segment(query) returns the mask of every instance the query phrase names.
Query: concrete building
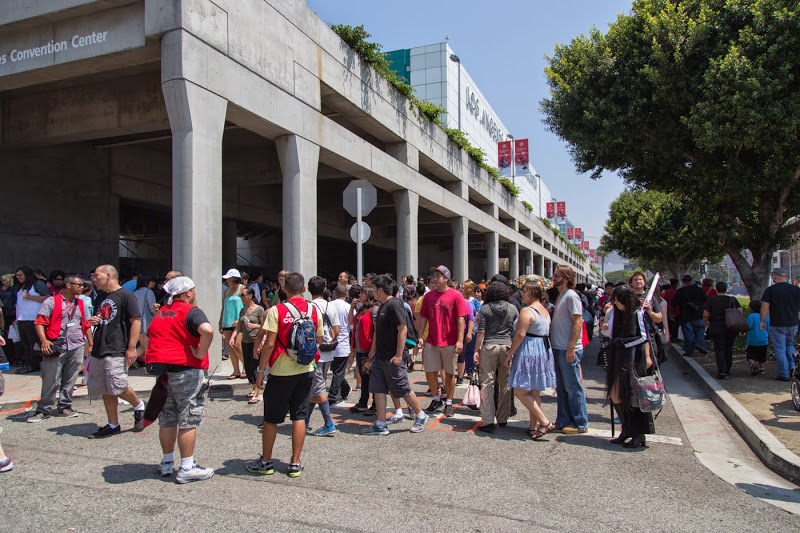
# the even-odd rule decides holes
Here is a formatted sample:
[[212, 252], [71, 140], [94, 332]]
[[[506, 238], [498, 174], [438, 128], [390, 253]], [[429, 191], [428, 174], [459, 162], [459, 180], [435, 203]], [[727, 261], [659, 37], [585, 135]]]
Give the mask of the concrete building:
[[[6, 273], [21, 264], [86, 272], [102, 262], [120, 263], [120, 250], [161, 271], [174, 266], [195, 279], [200, 305], [214, 322], [220, 308], [220, 275], [230, 266], [256, 264], [272, 275], [283, 267], [308, 276], [355, 268], [355, 246], [348, 236], [353, 219], [342, 207], [342, 192], [353, 178], [368, 179], [377, 189], [377, 206], [365, 219], [373, 229], [365, 250], [365, 271], [419, 273], [444, 262], [457, 280], [498, 272], [500, 257], [508, 258], [510, 276], [531, 272], [550, 276], [556, 263], [571, 264], [581, 280], [594, 275], [584, 257], [571, 251], [445, 135], [438, 126], [415, 118], [406, 99], [376, 73], [300, 0], [35, 0], [13, 3], [0, 11], [0, 159], [2, 196], [6, 199], [0, 230], [1, 266]], [[472, 241], [486, 244], [481, 252], [470, 252]]]

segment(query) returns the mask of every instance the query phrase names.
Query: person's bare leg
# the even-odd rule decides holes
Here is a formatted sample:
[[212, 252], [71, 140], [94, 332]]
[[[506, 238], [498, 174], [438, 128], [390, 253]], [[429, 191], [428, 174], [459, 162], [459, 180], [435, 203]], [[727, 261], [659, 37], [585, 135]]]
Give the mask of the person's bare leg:
[[176, 425], [175, 427], [159, 427], [159, 438], [163, 453], [173, 453], [174, 451], [176, 440], [178, 436], [178, 429]]
[[[277, 424], [263, 422], [262, 427], [262, 460], [266, 462], [272, 459], [272, 453], [277, 434]], [[302, 420], [303, 434], [305, 434], [305, 424]], [[294, 440], [294, 433], [293, 435], [293, 442]]]
[[439, 384], [438, 371], [434, 371], [432, 372], [427, 372], [425, 373], [428, 386], [431, 392], [434, 397], [439, 395]]
[[453, 397], [454, 397], [455, 383], [456, 380], [455, 375], [445, 373], [445, 382], [446, 398], [452, 401]]
[[[300, 420], [296, 421], [292, 421], [292, 451], [291, 464], [300, 464], [300, 457], [306, 435], [305, 422], [304, 420]], [[273, 442], [274, 444], [274, 437]], [[270, 453], [271, 455], [271, 448]]]
[[132, 405], [131, 406], [135, 407], [140, 404], [140, 400], [134, 391], [130, 386], [127, 391], [126, 391], [118, 396]]
[[182, 459], [194, 456], [194, 449], [196, 441], [196, 428], [188, 428], [186, 429], [180, 429], [178, 433], [178, 445]]
[[[378, 393], [374, 393], [373, 398], [374, 398], [377, 421], [385, 423], [386, 421], [386, 415], [387, 399], [386, 394]], [[395, 400], [398, 404], [400, 402]]]
[[117, 396], [103, 395], [103, 401], [107, 415], [108, 423], [113, 426], [119, 425], [118, 412], [118, 401]]
[[422, 410], [419, 400], [413, 391], [408, 395], [404, 399], [415, 415], [418, 415]]
[[464, 376], [465, 368], [466, 363], [464, 362], [462, 363], [457, 363], [457, 377], [462, 378], [460, 377]]

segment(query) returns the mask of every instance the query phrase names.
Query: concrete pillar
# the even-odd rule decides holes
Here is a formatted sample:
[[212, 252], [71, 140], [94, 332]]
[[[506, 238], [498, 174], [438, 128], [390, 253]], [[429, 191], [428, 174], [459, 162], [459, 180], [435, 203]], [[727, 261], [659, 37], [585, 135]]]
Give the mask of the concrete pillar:
[[521, 254], [522, 252], [523, 271], [525, 275], [532, 274], [536, 273], [534, 267], [534, 259], [533, 250], [527, 249], [522, 249]]
[[451, 220], [451, 225], [453, 233], [453, 264], [451, 268], [451, 273], [454, 279], [461, 281], [467, 280], [469, 276], [468, 269], [468, 219], [465, 217], [457, 217]]
[[418, 264], [418, 226], [419, 194], [408, 190], [393, 191], [393, 199], [397, 217], [397, 269], [398, 283], [403, 275], [411, 274], [415, 277], [419, 275]]
[[225, 271], [230, 268], [235, 268], [238, 263], [237, 258], [237, 223], [235, 219], [223, 219], [222, 224], [222, 270]]
[[[180, 270], [194, 281], [199, 304], [212, 322], [216, 322], [221, 306], [220, 289], [222, 270], [222, 143], [227, 107], [227, 100], [185, 80], [168, 80], [162, 86], [172, 134], [172, 268]], [[220, 342], [217, 335], [209, 352], [211, 370], [217, 366], [221, 358]]]
[[499, 235], [495, 232], [490, 232], [485, 234], [487, 259], [487, 278], [499, 273]]
[[543, 275], [548, 278], [552, 278], [552, 262], [550, 259], [544, 258], [543, 261], [544, 272]]
[[545, 274], [544, 261], [544, 257], [540, 255], [536, 255], [533, 259], [534, 259], [533, 268], [534, 274], [544, 276]]
[[282, 264], [285, 269], [302, 273], [306, 280], [317, 274], [317, 178], [319, 155], [319, 146], [297, 135], [289, 135], [276, 138], [276, 145], [282, 173], [282, 213], [283, 233]]
[[516, 242], [510, 242], [506, 244], [509, 251], [509, 277], [512, 279], [518, 278], [520, 275], [519, 262], [519, 244]]

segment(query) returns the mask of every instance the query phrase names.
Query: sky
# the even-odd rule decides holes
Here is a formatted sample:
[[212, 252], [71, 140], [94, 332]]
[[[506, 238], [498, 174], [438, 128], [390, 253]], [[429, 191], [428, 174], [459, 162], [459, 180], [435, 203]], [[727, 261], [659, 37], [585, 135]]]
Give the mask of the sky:
[[628, 13], [632, 4], [631, 0], [500, 0], [493, 2], [474, 0], [397, 0], [390, 2], [375, 0], [307, 0], [307, 6], [328, 24], [364, 25], [373, 42], [380, 43], [385, 51], [443, 42], [447, 36], [450, 45], [514, 138], [529, 138], [532, 164], [550, 189], [553, 196], [566, 204], [568, 218], [587, 235], [593, 249], [598, 245], [608, 213], [608, 206], [624, 188], [622, 179], [608, 172], [600, 180], [592, 180], [588, 174], [579, 175], [572, 161], [566, 143], [547, 130], [538, 103], [550, 95], [544, 72], [547, 61], [544, 55], [552, 55], [556, 44], [566, 44], [579, 34], [587, 34], [594, 25], [604, 33], [619, 13]]

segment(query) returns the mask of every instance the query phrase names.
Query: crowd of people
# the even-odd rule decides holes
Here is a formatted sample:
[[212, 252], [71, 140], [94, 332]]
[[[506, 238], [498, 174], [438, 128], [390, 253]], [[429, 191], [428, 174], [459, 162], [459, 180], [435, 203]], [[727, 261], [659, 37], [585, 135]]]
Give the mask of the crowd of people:
[[[274, 473], [273, 450], [279, 425], [289, 416], [293, 428], [289, 477], [302, 474], [301, 452], [306, 434], [328, 438], [338, 432], [329, 407], [356, 393], [359, 397], [349, 411], [377, 418], [362, 434], [389, 435], [388, 425], [406, 421], [403, 403], [410, 411], [412, 433], [423, 432], [430, 416], [453, 417], [456, 403], [456, 385], [471, 377], [481, 383], [479, 432], [492, 433], [507, 424], [519, 401], [529, 412], [528, 436], [537, 441], [554, 430], [570, 436], [589, 431], [582, 367], [583, 352], [597, 326], [602, 342], [598, 363], [606, 368], [607, 396], [622, 424], [620, 435], [611, 441], [629, 448], [646, 447], [646, 435], [654, 432], [653, 413], [642, 411], [636, 399], [635, 378], [651, 375], [663, 357], [664, 345], [681, 330], [687, 356], [705, 348], [705, 327], [713, 338], [721, 378], [730, 372], [732, 340], [724, 318], [726, 308], [738, 308], [738, 301], [725, 295], [726, 284], [695, 286], [688, 277], [679, 289], [676, 280], [648, 295], [648, 277], [643, 271], [633, 272], [627, 283], [606, 284], [603, 290], [575, 283], [575, 273], [566, 264], [557, 266], [551, 279], [533, 275], [510, 281], [499, 273], [488, 280], [456, 282], [445, 265], [435, 266], [427, 277], [404, 276], [398, 284], [392, 274], [366, 274], [361, 283], [346, 270], [333, 280], [281, 270], [274, 283], [232, 268], [222, 276], [221, 311], [216, 329], [196, 303], [194, 282], [177, 270], [157, 278], [138, 272], [122, 285], [116, 267], [102, 264], [87, 276], [55, 271], [47, 278], [26, 266], [3, 278], [3, 335], [0, 339], [19, 374], [42, 370], [42, 396], [28, 422], [37, 423], [54, 416], [77, 417], [71, 398], [79, 374], [83, 372], [90, 397], [102, 397], [108, 421], [88, 438], [105, 438], [119, 433], [118, 398], [134, 406], [134, 432], [158, 419], [163, 458], [157, 470], [162, 477], [175, 474], [175, 444], [181, 453], [175, 481], [183, 483], [211, 478], [214, 470], [198, 466], [193, 456], [208, 384], [208, 349], [217, 331], [224, 338], [224, 357], [229, 357], [234, 371], [228, 378], [249, 380], [248, 403], [263, 402], [262, 449], [259, 458], [246, 464], [248, 472], [266, 475]], [[778, 269], [762, 302], [754, 303], [747, 352], [754, 374], [763, 373], [764, 337], [769, 326], [785, 328], [785, 351], [791, 344], [791, 328], [774, 316], [794, 305], [794, 333], [800, 293], [783, 290]], [[128, 384], [128, 368], [141, 362], [158, 379], [147, 405]], [[424, 409], [408, 378], [420, 356], [431, 402]], [[542, 409], [542, 391], [556, 388], [556, 418], [551, 421]], [[319, 407], [324, 423], [316, 429], [309, 425], [314, 407]], [[0, 472], [14, 467], [0, 447]], [[345, 377], [355, 367], [355, 388]], [[794, 365], [793, 358], [784, 365], [787, 373]]]

